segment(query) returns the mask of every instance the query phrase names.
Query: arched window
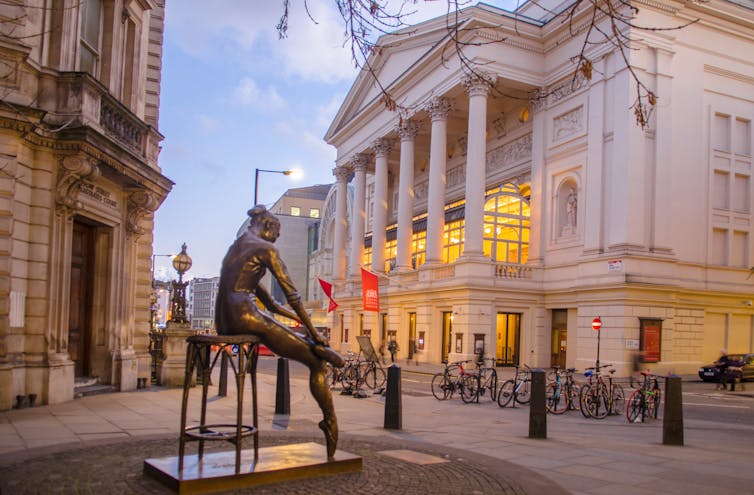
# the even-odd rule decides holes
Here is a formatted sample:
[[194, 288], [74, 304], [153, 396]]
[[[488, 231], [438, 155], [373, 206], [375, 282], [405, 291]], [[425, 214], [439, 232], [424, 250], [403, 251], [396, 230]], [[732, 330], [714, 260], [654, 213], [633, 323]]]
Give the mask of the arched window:
[[484, 207], [483, 247], [485, 255], [498, 262], [504, 263], [525, 264], [528, 258], [528, 252], [530, 228], [530, 207], [527, 199], [522, 196], [518, 186], [510, 182], [489, 192]]

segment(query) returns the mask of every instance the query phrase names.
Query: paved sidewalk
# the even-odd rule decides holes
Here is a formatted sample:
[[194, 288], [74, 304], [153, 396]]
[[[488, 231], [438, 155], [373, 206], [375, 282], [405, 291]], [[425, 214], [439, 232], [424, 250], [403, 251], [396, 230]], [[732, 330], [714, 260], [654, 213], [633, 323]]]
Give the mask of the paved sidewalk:
[[[754, 432], [751, 427], [733, 424], [724, 427], [708, 421], [685, 421], [685, 446], [662, 446], [662, 421], [629, 425], [623, 417], [609, 417], [602, 421], [588, 420], [576, 412], [547, 417], [548, 439], [528, 439], [528, 407], [500, 408], [488, 402], [467, 405], [458, 400], [438, 401], [431, 396], [402, 395], [402, 431], [384, 430], [384, 398], [377, 396], [360, 399], [334, 394], [341, 434], [341, 448], [364, 455], [365, 475], [357, 480], [345, 474], [327, 478], [325, 485], [290, 482], [287, 487], [268, 487], [253, 493], [299, 493], [341, 492], [337, 487], [359, 493], [411, 493], [558, 493], [591, 494], [671, 494], [750, 493], [754, 484]], [[149, 487], [140, 470], [140, 460], [176, 451], [181, 390], [154, 387], [146, 390], [86, 397], [63, 404], [0, 412], [0, 495], [11, 495], [21, 477], [31, 484], [21, 493], [48, 493], [36, 484], [45, 481], [61, 488], [56, 493], [170, 493]], [[316, 424], [321, 416], [304, 380], [291, 379], [291, 417], [274, 418], [275, 375], [260, 374], [260, 425], [263, 443], [299, 439], [324, 443]], [[455, 461], [451, 464], [474, 466], [475, 470], [430, 468], [403, 461], [386, 461], [379, 451], [404, 449]], [[228, 398], [211, 398], [210, 421], [232, 417], [235, 400], [230, 386]], [[402, 361], [403, 379], [410, 379], [409, 371], [432, 372], [432, 365], [407, 365]], [[479, 473], [450, 484], [450, 473]], [[426, 481], [419, 485], [408, 483], [418, 476]], [[64, 490], [71, 483], [85, 483]]]

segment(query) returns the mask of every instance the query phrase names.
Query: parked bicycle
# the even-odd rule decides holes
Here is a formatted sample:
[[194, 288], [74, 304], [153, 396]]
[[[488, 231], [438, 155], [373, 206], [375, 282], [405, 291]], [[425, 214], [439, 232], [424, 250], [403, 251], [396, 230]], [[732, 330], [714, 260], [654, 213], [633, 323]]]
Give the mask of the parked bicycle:
[[383, 367], [376, 361], [367, 360], [359, 362], [359, 374], [362, 378], [365, 385], [372, 390], [382, 387], [385, 383], [386, 379], [386, 374]]
[[[477, 369], [471, 372], [471, 376], [464, 383], [462, 390], [461, 398], [465, 403], [478, 402], [480, 396], [488, 396], [492, 401], [496, 401], [498, 380], [495, 366], [495, 358], [483, 358], [476, 361]], [[486, 361], [490, 361], [490, 366], [485, 366]]]
[[580, 406], [582, 414], [586, 417], [592, 417], [596, 419], [602, 419], [606, 417], [610, 414], [622, 414], [625, 406], [625, 395], [622, 386], [615, 382], [613, 377], [615, 370], [610, 368], [607, 382], [600, 370], [612, 366], [611, 364], [606, 364], [598, 367], [591, 367], [586, 369], [587, 383], [581, 388], [580, 397]]
[[627, 420], [631, 423], [638, 422], [644, 422], [649, 418], [657, 419], [660, 405], [661, 393], [657, 377], [649, 371], [640, 372], [643, 376], [643, 382], [641, 386], [633, 391], [628, 400], [626, 411]]
[[459, 361], [451, 363], [447, 363], [443, 372], [434, 375], [431, 384], [432, 395], [439, 400], [445, 400], [452, 397], [457, 390], [462, 395], [465, 382], [471, 378], [470, 372], [466, 371], [464, 365], [471, 361]]
[[528, 404], [531, 399], [530, 387], [531, 377], [531, 368], [524, 364], [523, 367], [515, 365], [516, 370], [513, 379], [505, 381], [500, 388], [497, 395], [497, 402], [500, 407], [505, 407], [513, 400], [521, 404]]
[[574, 378], [575, 368], [569, 368], [561, 371], [558, 365], [552, 367], [554, 380], [548, 383], [546, 390], [546, 407], [548, 412], [558, 415], [562, 414], [569, 410], [580, 408], [580, 386], [575, 382]]
[[357, 357], [355, 353], [349, 350], [345, 357], [345, 365], [341, 368], [335, 368], [328, 363], [326, 374], [326, 383], [330, 386], [331, 390], [339, 385], [345, 386], [349, 381], [347, 377], [351, 375], [353, 371], [351, 371], [353, 364]]

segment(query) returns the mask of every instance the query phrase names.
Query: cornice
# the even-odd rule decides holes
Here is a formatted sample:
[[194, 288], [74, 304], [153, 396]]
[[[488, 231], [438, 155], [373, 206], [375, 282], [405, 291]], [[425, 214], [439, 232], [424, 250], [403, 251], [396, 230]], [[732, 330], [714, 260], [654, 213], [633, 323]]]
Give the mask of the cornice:
[[735, 80], [754, 86], [754, 77], [743, 74], [738, 73], [731, 71], [718, 67], [706, 64], [704, 64], [704, 72], [721, 76], [726, 78]]

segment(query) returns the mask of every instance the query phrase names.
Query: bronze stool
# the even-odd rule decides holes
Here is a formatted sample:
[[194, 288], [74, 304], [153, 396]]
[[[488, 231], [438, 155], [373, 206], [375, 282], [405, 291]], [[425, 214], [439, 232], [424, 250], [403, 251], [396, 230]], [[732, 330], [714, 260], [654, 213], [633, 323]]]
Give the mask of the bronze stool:
[[[242, 441], [244, 437], [253, 436], [255, 462], [258, 458], [258, 431], [257, 427], [258, 417], [256, 372], [259, 342], [255, 337], [247, 335], [234, 336], [195, 335], [187, 338], [188, 343], [182, 401], [179, 449], [179, 473], [183, 470], [185, 446], [188, 441], [199, 441], [198, 458], [200, 462], [203, 457], [205, 441], [223, 440], [234, 444], [236, 452], [235, 459], [235, 472], [239, 475], [241, 462]], [[237, 393], [236, 416], [236, 424], [206, 424], [207, 400], [210, 378], [213, 367], [225, 351], [233, 345], [238, 345], [237, 360], [228, 359], [235, 375]], [[195, 367], [201, 373], [202, 389], [201, 414], [199, 425], [186, 427], [189, 392]], [[252, 425], [243, 425], [243, 400], [245, 376], [248, 372], [251, 376], [252, 410]], [[211, 346], [219, 346], [213, 354]]]

